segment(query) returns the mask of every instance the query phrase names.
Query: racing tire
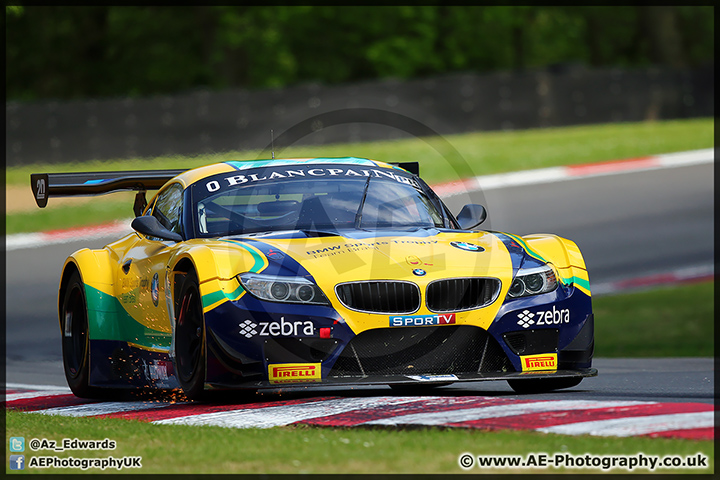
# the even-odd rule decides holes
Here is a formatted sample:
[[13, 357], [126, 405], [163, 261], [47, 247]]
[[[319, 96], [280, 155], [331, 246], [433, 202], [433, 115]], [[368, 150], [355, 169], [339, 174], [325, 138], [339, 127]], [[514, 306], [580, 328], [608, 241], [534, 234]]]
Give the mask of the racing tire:
[[78, 271], [74, 271], [70, 276], [65, 287], [60, 315], [60, 322], [62, 341], [62, 355], [65, 375], [70, 388], [77, 397], [86, 398], [102, 398], [111, 393], [104, 389], [89, 386], [89, 366], [90, 360], [89, 341], [88, 318], [87, 307], [84, 284]]
[[508, 384], [515, 392], [523, 394], [543, 393], [555, 390], [573, 387], [579, 384], [583, 379], [583, 377], [578, 377], [576, 378], [540, 379], [536, 379], [508, 380]]
[[206, 368], [206, 352], [205, 329], [202, 304], [197, 276], [194, 271], [190, 271], [183, 279], [179, 293], [176, 311], [175, 342], [175, 370], [178, 381], [187, 399], [196, 400], [206, 397], [204, 387]]

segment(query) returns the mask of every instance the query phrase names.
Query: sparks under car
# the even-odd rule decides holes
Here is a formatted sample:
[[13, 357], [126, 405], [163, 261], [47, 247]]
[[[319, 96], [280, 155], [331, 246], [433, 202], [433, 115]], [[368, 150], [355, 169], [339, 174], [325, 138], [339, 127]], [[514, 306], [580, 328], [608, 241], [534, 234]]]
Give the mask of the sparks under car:
[[[305, 385], [436, 385], [479, 380], [506, 380], [519, 393], [571, 387], [597, 372], [591, 365], [594, 345], [593, 318], [588, 275], [582, 255], [574, 242], [549, 234], [521, 236], [477, 229], [487, 215], [481, 205], [466, 205], [456, 218], [418, 175], [417, 163], [396, 165], [360, 158], [318, 158], [228, 162], [187, 170], [32, 175], [33, 192], [41, 208], [51, 196], [100, 194], [125, 189], [136, 190], [134, 232], [98, 250], [81, 249], [67, 258], [60, 278], [58, 306], [65, 375], [74, 394], [91, 398], [121, 388], [181, 389], [188, 398], [200, 398], [208, 390]], [[160, 189], [147, 205], [144, 194], [147, 189]]]

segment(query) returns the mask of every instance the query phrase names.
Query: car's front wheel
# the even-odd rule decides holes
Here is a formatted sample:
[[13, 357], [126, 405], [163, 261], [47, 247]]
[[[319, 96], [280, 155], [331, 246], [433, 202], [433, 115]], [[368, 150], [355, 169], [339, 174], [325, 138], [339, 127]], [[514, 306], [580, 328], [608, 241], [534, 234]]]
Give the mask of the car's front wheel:
[[89, 341], [87, 308], [84, 285], [78, 271], [74, 271], [70, 276], [65, 286], [60, 316], [61, 324], [63, 366], [68, 384], [75, 396], [85, 398], [97, 398], [102, 396], [100, 389], [89, 386]]
[[184, 278], [179, 293], [176, 311], [175, 344], [175, 368], [178, 380], [185, 395], [190, 399], [198, 399], [203, 397], [206, 366], [205, 337], [205, 330], [202, 303], [200, 295], [197, 276], [194, 271], [190, 271]]
[[573, 387], [577, 385], [582, 381], [583, 377], [578, 377], [576, 378], [539, 379], [508, 380], [508, 383], [515, 392], [524, 394], [541, 393], [548, 392], [554, 390]]

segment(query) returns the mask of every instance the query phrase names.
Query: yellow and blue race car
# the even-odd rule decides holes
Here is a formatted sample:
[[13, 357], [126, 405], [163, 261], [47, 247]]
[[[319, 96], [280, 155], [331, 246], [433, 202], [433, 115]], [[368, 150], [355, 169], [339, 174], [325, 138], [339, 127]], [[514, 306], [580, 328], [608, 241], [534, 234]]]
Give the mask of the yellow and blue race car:
[[[64, 367], [69, 386], [78, 397], [99, 397], [122, 388], [181, 389], [190, 400], [203, 397], [209, 390], [321, 385], [342, 386], [382, 384], [433, 386], [480, 380], [506, 380], [517, 392], [538, 392], [574, 386], [598, 372], [592, 366], [594, 331], [588, 274], [581, 253], [572, 241], [548, 234], [523, 236], [476, 229], [487, 216], [483, 205], [466, 205], [456, 218], [418, 174], [418, 163], [393, 164], [352, 157], [231, 161], [188, 170], [138, 171], [31, 175], [31, 183], [38, 205], [43, 207], [51, 196], [102, 194], [120, 190], [136, 190], [134, 232], [98, 250], [82, 249], [67, 257], [60, 280], [58, 304]], [[148, 205], [144, 192], [157, 189]]]

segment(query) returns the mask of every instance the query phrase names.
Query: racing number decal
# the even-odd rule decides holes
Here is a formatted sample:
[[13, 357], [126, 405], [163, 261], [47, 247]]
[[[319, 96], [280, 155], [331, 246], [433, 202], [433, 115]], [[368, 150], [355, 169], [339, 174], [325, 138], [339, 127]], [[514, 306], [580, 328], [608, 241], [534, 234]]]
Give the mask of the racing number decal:
[[37, 180], [36, 187], [36, 197], [39, 201], [45, 199], [45, 191], [46, 187], [45, 180], [44, 178], [41, 178]]

